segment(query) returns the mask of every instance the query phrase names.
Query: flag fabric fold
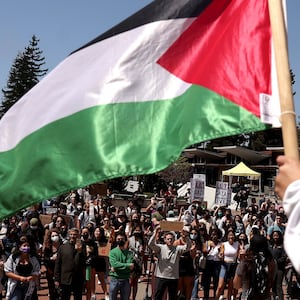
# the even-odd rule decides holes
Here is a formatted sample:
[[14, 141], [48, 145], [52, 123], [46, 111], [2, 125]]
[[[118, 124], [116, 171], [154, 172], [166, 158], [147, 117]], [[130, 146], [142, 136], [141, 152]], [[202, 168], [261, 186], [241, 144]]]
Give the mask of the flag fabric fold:
[[157, 0], [97, 38], [75, 51], [60, 64], [11, 108], [0, 121], [0, 219], [32, 204], [70, 190], [115, 177], [140, 174], [150, 174], [166, 167], [177, 158], [185, 147], [198, 142], [241, 133], [262, 130], [269, 126], [261, 122], [260, 98], [262, 94], [271, 97], [275, 90], [272, 75], [272, 58], [271, 35], [267, 1], [217, 0], [206, 1], [186, 0], [179, 1]]

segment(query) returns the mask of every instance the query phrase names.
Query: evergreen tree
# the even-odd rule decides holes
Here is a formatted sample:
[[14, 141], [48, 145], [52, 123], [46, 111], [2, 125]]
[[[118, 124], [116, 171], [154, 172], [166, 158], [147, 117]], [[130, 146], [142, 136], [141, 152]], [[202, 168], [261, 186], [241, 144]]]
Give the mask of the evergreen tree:
[[39, 41], [34, 34], [31, 40], [23, 52], [19, 52], [16, 57], [10, 71], [8, 79], [6, 88], [2, 90], [3, 95], [2, 102], [0, 106], [0, 118], [7, 112], [9, 108], [13, 105], [26, 93], [35, 85], [36, 85], [43, 76], [47, 73], [48, 69], [42, 69], [42, 67], [45, 63], [45, 59], [42, 55], [42, 51], [39, 49], [38, 44]]

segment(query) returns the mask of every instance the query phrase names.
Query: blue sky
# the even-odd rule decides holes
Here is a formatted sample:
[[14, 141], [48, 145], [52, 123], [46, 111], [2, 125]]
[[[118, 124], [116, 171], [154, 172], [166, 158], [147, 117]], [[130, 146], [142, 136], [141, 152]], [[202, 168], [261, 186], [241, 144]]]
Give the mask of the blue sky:
[[[0, 51], [0, 88], [4, 88], [6, 84], [10, 69], [18, 51], [23, 51], [28, 44], [34, 33], [40, 40], [39, 47], [42, 50], [46, 60], [46, 66], [50, 71], [73, 51], [119, 22], [152, 1], [150, 0], [91, 0], [87, 1], [71, 0], [54, 0], [42, 2], [35, 0], [5, 0], [0, 2], [0, 38], [1, 42]], [[300, 115], [300, 104], [298, 99], [300, 96], [300, 51], [298, 50], [300, 21], [299, 15], [300, 9], [300, 0], [287, 0], [288, 27], [289, 33], [288, 38], [290, 65], [296, 76], [296, 83], [294, 87], [296, 94], [294, 101], [297, 115]]]

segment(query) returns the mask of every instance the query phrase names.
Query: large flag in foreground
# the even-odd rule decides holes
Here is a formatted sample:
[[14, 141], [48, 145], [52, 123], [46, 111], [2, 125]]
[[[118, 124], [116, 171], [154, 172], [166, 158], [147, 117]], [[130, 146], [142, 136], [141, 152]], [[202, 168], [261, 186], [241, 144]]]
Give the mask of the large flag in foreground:
[[158, 0], [73, 53], [12, 107], [0, 122], [0, 218], [42, 200], [66, 191], [110, 178], [134, 174], [147, 174], [155, 172], [167, 166], [178, 157], [184, 148], [197, 142], [245, 132], [264, 130], [266, 126], [261, 119], [271, 121], [270, 106], [274, 112], [276, 106], [272, 101], [273, 91], [271, 34], [267, 0], [202, 0]]

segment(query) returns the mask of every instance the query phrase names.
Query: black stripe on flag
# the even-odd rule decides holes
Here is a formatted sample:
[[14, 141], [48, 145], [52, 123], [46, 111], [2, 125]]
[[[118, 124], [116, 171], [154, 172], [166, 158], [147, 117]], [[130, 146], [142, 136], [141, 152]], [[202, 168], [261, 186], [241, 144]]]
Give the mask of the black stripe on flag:
[[214, 0], [157, 0], [152, 2], [137, 12], [118, 24], [107, 31], [73, 52], [74, 53], [95, 43], [99, 42], [103, 40], [119, 34], [123, 32], [128, 31], [143, 25], [157, 21], [173, 19], [184, 18], [189, 18], [196, 17]]

